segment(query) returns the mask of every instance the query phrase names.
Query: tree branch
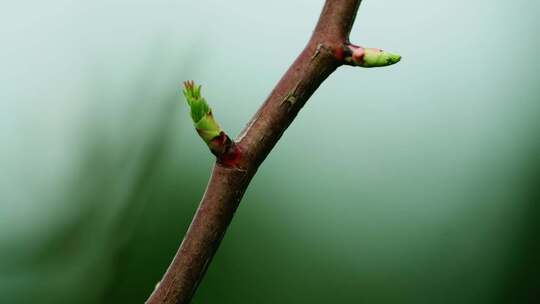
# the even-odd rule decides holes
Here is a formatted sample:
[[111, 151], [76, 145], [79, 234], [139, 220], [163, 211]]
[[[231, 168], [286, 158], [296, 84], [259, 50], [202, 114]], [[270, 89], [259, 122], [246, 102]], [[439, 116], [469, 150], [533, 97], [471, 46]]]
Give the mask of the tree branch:
[[[214, 137], [204, 137], [197, 125], [197, 129], [217, 158], [211, 177], [199, 207], [179, 249], [165, 275], [148, 300], [147, 304], [182, 304], [189, 303], [228, 227], [248, 185], [258, 168], [309, 98], [326, 78], [340, 66], [344, 64], [365, 67], [385, 66], [399, 61], [400, 57], [377, 49], [366, 49], [349, 43], [349, 35], [361, 0], [326, 0], [324, 7], [316, 27], [308, 44], [282, 78], [236, 141], [231, 142], [224, 132], [214, 134]], [[230, 146], [219, 147], [221, 142]]]

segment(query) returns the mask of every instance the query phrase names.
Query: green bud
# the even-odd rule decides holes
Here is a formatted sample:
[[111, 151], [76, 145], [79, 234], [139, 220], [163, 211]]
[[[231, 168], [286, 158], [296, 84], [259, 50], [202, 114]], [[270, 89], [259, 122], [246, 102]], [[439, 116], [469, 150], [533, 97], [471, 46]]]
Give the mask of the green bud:
[[351, 65], [364, 67], [368, 68], [375, 67], [380, 67], [392, 65], [400, 61], [402, 56], [395, 54], [380, 49], [374, 48], [365, 48], [358, 46], [352, 45], [348, 45], [348, 54], [349, 56], [345, 58], [346, 62]]
[[401, 56], [396, 54], [391, 53], [383, 50], [371, 48], [365, 49], [364, 62], [363, 66], [368, 67], [377, 67], [388, 66], [396, 63], [401, 60]]
[[188, 104], [190, 107], [190, 114], [197, 132], [205, 142], [206, 144], [210, 146], [212, 140], [220, 135], [222, 129], [214, 118], [210, 107], [206, 101], [201, 95], [201, 86], [195, 85], [193, 81], [184, 82], [184, 88], [183, 92]]

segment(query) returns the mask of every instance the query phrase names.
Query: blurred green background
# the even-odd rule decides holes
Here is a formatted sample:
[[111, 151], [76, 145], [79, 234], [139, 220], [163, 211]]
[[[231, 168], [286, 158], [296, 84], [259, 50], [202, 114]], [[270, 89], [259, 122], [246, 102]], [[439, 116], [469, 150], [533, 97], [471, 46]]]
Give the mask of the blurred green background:
[[[401, 53], [404, 60], [394, 67], [368, 70], [345, 67], [333, 74], [314, 95], [257, 173], [193, 303], [536, 303], [540, 288], [540, 83], [538, 1], [497, 1], [479, 0], [433, 1], [365, 0], [350, 38], [355, 43]], [[324, 1], [295, 0], [263, 1], [178, 0], [128, 1], [115, 0], [79, 1], [11, 1], [0, 6], [0, 303], [143, 303], [175, 253], [204, 190], [213, 160], [193, 129], [179, 88], [182, 81], [193, 78], [204, 85], [204, 93], [222, 125], [231, 133], [237, 135], [308, 40]]]

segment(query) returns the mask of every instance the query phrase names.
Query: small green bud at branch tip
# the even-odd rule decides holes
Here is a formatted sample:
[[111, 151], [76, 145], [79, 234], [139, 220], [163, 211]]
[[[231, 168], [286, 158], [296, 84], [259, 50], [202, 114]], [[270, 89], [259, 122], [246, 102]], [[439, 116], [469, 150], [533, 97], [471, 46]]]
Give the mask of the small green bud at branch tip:
[[363, 67], [368, 68], [377, 67], [381, 67], [393, 65], [401, 60], [401, 56], [397, 54], [392, 53], [376, 48], [366, 48], [359, 46], [349, 44], [344, 46], [343, 52], [336, 53], [337, 58], [341, 57], [345, 64], [355, 66]]
[[201, 94], [201, 85], [197, 86], [193, 81], [186, 81], [184, 84], [184, 88], [183, 92], [188, 104], [190, 108], [190, 114], [197, 131], [203, 140], [208, 144], [216, 137], [219, 136], [222, 129], [214, 118], [210, 107]]
[[225, 132], [221, 128], [213, 116], [211, 108], [201, 94], [201, 85], [197, 86], [193, 81], [185, 81], [183, 92], [188, 104], [190, 108], [190, 114], [197, 132], [207, 145], [212, 153], [216, 156], [221, 163], [230, 166], [236, 166], [240, 155], [240, 150]]

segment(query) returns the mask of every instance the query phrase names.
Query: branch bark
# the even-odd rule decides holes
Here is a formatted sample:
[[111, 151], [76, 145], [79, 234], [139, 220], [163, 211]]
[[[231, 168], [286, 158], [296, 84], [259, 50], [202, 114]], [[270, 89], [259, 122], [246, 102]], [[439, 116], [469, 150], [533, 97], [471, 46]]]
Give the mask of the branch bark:
[[235, 149], [221, 149], [223, 155], [217, 155], [217, 160], [203, 198], [183, 241], [165, 275], [148, 300], [147, 304], [182, 304], [189, 303], [221, 241], [252, 178], [263, 161], [310, 97], [327, 77], [341, 65], [361, 65], [363, 53], [358, 53], [359, 60], [355, 62], [353, 54], [358, 47], [349, 43], [349, 35], [361, 0], [326, 0], [319, 20], [308, 44], [278, 83], [262, 106], [254, 116], [240, 136], [233, 143]]

